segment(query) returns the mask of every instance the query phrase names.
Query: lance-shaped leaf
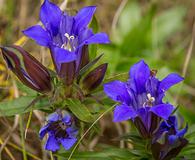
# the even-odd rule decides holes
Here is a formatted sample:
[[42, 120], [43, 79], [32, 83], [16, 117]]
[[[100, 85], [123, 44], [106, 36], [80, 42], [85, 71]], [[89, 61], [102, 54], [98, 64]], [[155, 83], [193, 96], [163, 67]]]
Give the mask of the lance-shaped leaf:
[[92, 122], [94, 121], [94, 117], [93, 116], [85, 105], [81, 103], [78, 99], [71, 99], [69, 98], [64, 101], [64, 102], [73, 114], [80, 120], [86, 122]]
[[79, 76], [81, 76], [87, 71], [94, 65], [98, 62], [103, 55], [102, 53], [101, 55], [96, 58], [83, 67], [79, 72]]
[[22, 48], [18, 46], [13, 45], [9, 47], [1, 47], [2, 53], [5, 60], [7, 64], [9, 69], [27, 86], [30, 88], [42, 93], [45, 93], [51, 91], [52, 89], [51, 81], [49, 72], [48, 72], [46, 67], [45, 67], [37, 60]]
[[61, 64], [61, 66], [59, 74], [60, 78], [61, 78], [63, 79], [65, 84], [67, 85], [71, 85], [73, 82], [75, 77], [76, 69], [76, 61], [74, 61], [70, 62]]
[[89, 90], [89, 91], [93, 90], [98, 87], [101, 83], [105, 75], [107, 68], [107, 63], [103, 63], [105, 64], [102, 64], [90, 72], [88, 74], [83, 80], [82, 82], [83, 84], [84, 89]]

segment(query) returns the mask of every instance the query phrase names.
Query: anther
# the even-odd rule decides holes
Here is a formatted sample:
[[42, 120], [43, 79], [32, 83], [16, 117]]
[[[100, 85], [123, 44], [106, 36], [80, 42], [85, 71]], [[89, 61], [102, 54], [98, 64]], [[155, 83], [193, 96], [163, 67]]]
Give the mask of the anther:
[[150, 95], [152, 94], [148, 93], [147, 96], [149, 102], [154, 102], [155, 100], [155, 98]]
[[70, 42], [70, 40], [74, 40], [75, 38], [72, 34], [71, 36], [67, 33], [64, 34], [64, 35]]

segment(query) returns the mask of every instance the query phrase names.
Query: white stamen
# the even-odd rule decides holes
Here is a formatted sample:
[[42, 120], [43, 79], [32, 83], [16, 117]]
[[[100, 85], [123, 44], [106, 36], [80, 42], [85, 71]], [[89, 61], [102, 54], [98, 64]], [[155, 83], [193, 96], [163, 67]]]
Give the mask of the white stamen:
[[71, 38], [73, 41], [75, 38], [72, 34], [71, 36], [67, 33], [64, 34], [64, 35], [70, 42]]
[[72, 34], [71, 36], [67, 33], [65, 33], [64, 36], [68, 39], [66, 43], [62, 44], [61, 48], [63, 48], [69, 50], [70, 52], [75, 49], [75, 48], [76, 47], [72, 46], [70, 41], [75, 39], [75, 38]]
[[147, 96], [149, 102], [154, 102], [155, 100], [155, 98], [150, 95], [152, 94], [148, 93]]

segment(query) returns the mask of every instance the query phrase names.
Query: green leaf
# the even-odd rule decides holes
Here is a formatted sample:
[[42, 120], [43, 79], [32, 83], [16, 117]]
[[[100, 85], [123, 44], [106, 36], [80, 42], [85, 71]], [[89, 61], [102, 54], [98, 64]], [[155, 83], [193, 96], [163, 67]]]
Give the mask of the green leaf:
[[[105, 149], [102, 151], [95, 151], [91, 152], [93, 151], [78, 152], [74, 153], [73, 157], [70, 159], [75, 160], [103, 160], [101, 159], [108, 160], [128, 160], [134, 157], [135, 158], [134, 156], [129, 150], [125, 149], [111, 148], [107, 148], [109, 149]], [[66, 159], [68, 158], [70, 153], [68, 152], [64, 153], [59, 153], [58, 156], [60, 157], [64, 157], [62, 158]]]
[[89, 53], [90, 59], [94, 59], [97, 55], [97, 51], [98, 45], [96, 44], [92, 44], [88, 46], [89, 50]]
[[157, 37], [158, 43], [162, 43], [164, 42], [174, 33], [178, 31], [182, 28], [183, 24], [183, 20], [185, 13], [185, 8], [181, 7], [175, 7], [168, 10], [157, 17], [156, 22], [156, 33], [155, 33]]
[[[37, 97], [33, 96], [22, 96], [24, 97], [20, 97], [11, 101], [7, 101], [3, 102], [0, 103], [0, 117], [3, 116], [13, 116], [13, 115], [25, 113], [31, 111], [32, 109], [31, 107], [27, 109], [25, 108]], [[33, 109], [40, 109], [46, 107], [44, 106], [49, 106], [49, 103], [48, 98], [46, 98], [36, 103], [33, 107]]]
[[94, 33], [97, 33], [99, 29], [99, 28], [97, 19], [94, 15], [93, 18], [89, 26], [89, 28], [92, 28]]
[[111, 77], [105, 79], [104, 82], [105, 83], [110, 82], [115, 80], [126, 81], [127, 81], [128, 77], [128, 73], [120, 73], [122, 74], [117, 74]]
[[[122, 37], [123, 38], [127, 33], [128, 35], [129, 31], [139, 23], [141, 19], [141, 8], [138, 4], [137, 2], [130, 2], [132, 3], [128, 3], [121, 14], [119, 20], [118, 24], [118, 28], [117, 29], [119, 33]], [[116, 38], [120, 38], [118, 35]]]
[[93, 122], [94, 120], [94, 118], [85, 105], [80, 102], [80, 101], [76, 99], [72, 100], [74, 99], [69, 99], [65, 100], [65, 103], [71, 111], [76, 117], [82, 121], [87, 122]]
[[30, 88], [25, 85], [19, 81], [17, 81], [17, 86], [20, 91], [25, 93], [29, 96], [36, 96], [37, 94], [37, 92]]

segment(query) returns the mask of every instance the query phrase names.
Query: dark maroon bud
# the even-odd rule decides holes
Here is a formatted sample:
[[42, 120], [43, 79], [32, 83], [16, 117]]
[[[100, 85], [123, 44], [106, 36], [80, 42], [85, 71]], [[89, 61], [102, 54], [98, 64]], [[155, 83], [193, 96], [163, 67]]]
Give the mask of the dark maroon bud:
[[88, 74], [83, 80], [82, 82], [83, 84], [84, 89], [88, 90], [89, 91], [93, 90], [98, 87], [101, 83], [105, 75], [107, 68], [107, 63], [103, 64], [102, 64], [90, 72]]
[[18, 46], [12, 45], [13, 46], [5, 47], [1, 47], [3, 57], [5, 60], [7, 64], [9, 69], [27, 86], [30, 88], [42, 93], [50, 92], [52, 89], [51, 80], [50, 75], [46, 67], [45, 67], [37, 60], [26, 51], [22, 48]]
[[180, 138], [180, 145], [177, 147], [170, 150], [167, 154], [162, 160], [172, 160], [172, 158], [175, 158], [181, 151], [188, 143], [188, 142], [189, 141], [184, 138]]
[[63, 79], [65, 84], [67, 85], [71, 85], [73, 82], [75, 77], [76, 69], [76, 61], [74, 61], [70, 62], [61, 64], [60, 72], [59, 73], [59, 77]]
[[177, 147], [175, 147], [171, 148], [169, 144], [168, 144], [166, 140], [165, 144], [161, 144], [158, 142], [152, 144], [151, 146], [152, 154], [155, 160], [171, 160], [177, 156], [181, 151], [188, 143], [188, 141], [184, 138], [179, 138], [179, 143]]
[[81, 57], [79, 66], [79, 70], [83, 68], [83, 67], [89, 63], [89, 54], [88, 45], [84, 45], [82, 48]]

